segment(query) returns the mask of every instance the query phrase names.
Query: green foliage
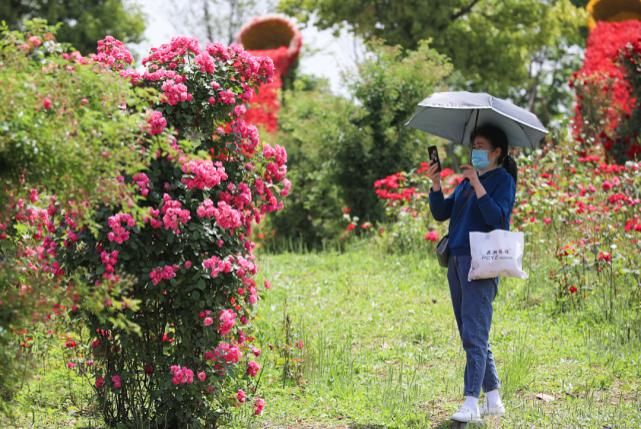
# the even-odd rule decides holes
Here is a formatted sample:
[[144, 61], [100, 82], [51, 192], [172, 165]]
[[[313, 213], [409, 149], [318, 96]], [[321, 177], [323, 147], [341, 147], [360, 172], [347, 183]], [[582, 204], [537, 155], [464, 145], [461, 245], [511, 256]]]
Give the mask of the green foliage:
[[396, 213], [394, 222], [390, 222], [383, 228], [383, 232], [377, 237], [379, 245], [388, 253], [409, 253], [414, 252], [427, 254], [433, 253], [434, 244], [424, 238], [427, 231], [438, 226], [428, 213], [423, 211], [419, 213], [401, 210]]
[[23, 21], [37, 18], [42, 18], [53, 24], [61, 24], [57, 33], [59, 41], [70, 43], [83, 54], [95, 51], [97, 41], [109, 35], [126, 42], [140, 42], [144, 29], [144, 17], [138, 6], [130, 1], [116, 0], [58, 0], [54, 1], [42, 0], [31, 1], [17, 0], [8, 0], [0, 3], [0, 20], [6, 21], [11, 28], [24, 30]]
[[[16, 359], [18, 352], [18, 342], [14, 333], [9, 330], [13, 322], [20, 317], [24, 315], [24, 309], [19, 306], [8, 307], [3, 298], [0, 307], [0, 363], [3, 369], [0, 373], [0, 415], [10, 412], [9, 403], [19, 386], [20, 380], [21, 365], [22, 361]], [[0, 291], [14, 287], [14, 282], [13, 273], [8, 270], [0, 270]], [[6, 245], [1, 242], [0, 252], [3, 252]]]
[[347, 22], [356, 35], [368, 40], [374, 37], [383, 39], [388, 45], [399, 45], [414, 50], [422, 40], [431, 40], [431, 47], [450, 58], [457, 73], [449, 82], [455, 88], [488, 91], [498, 96], [510, 96], [542, 113], [545, 120], [556, 113], [560, 106], [570, 104], [571, 95], [567, 87], [558, 83], [559, 77], [565, 83], [574, 66], [572, 59], [578, 56], [576, 51], [567, 53], [569, 45], [583, 45], [585, 36], [581, 31], [586, 21], [585, 12], [566, 0], [545, 1], [537, 0], [447, 0], [372, 1], [360, 0], [280, 0], [279, 9], [304, 21], [311, 21], [321, 28], [335, 28]]
[[337, 161], [341, 167], [338, 173], [339, 181], [345, 190], [347, 205], [352, 209], [352, 213], [363, 220], [377, 220], [382, 217], [383, 211], [372, 189], [375, 181], [397, 171], [410, 169], [427, 155], [419, 150], [424, 147], [425, 133], [406, 127], [405, 123], [415, 111], [416, 105], [425, 95], [442, 88], [442, 82], [450, 74], [451, 67], [446, 58], [431, 48], [427, 42], [420, 42], [416, 51], [406, 51], [398, 47], [389, 47], [377, 42], [371, 45], [374, 55], [359, 66], [358, 76], [354, 76], [350, 83], [356, 101], [362, 107], [361, 115], [354, 120], [355, 125], [365, 131], [365, 136], [353, 141], [348, 141], [338, 147]]
[[276, 237], [303, 239], [306, 244], [314, 246], [325, 240], [334, 240], [344, 223], [340, 221], [342, 207], [347, 206], [353, 215], [364, 221], [382, 220], [384, 210], [374, 192], [373, 185], [376, 180], [399, 170], [409, 170], [427, 155], [419, 150], [424, 146], [425, 134], [404, 125], [414, 112], [417, 104], [425, 95], [438, 89], [451, 70], [449, 63], [425, 42], [421, 42], [415, 52], [374, 42], [371, 46], [373, 54], [361, 64], [357, 74], [348, 78], [348, 84], [353, 94], [353, 101], [349, 101], [329, 94], [325, 86], [302, 81], [286, 94], [280, 116], [280, 130], [276, 138], [288, 151], [293, 193], [283, 212], [276, 215], [273, 221]]
[[[0, 190], [0, 201], [5, 201], [19, 185], [24, 189], [37, 186], [41, 191], [55, 191], [60, 201], [85, 199], [120, 200], [114, 181], [105, 181], [113, 178], [113, 171], [135, 171], [141, 161], [136, 140], [141, 136], [140, 123], [144, 121], [145, 106], [153, 97], [148, 90], [135, 90], [116, 73], [62, 58], [64, 48], [45, 34], [55, 31], [40, 21], [26, 23], [27, 33], [11, 32], [5, 27], [1, 30], [0, 55], [0, 97], [3, 101], [0, 105], [0, 180], [4, 185]], [[30, 36], [37, 37], [43, 44], [38, 47], [25, 43]]]
[[294, 82], [293, 90], [284, 92], [283, 103], [279, 120], [279, 131], [276, 137], [277, 141], [287, 149], [289, 170], [288, 177], [292, 183], [292, 193], [285, 202], [284, 210], [276, 214], [269, 219], [264, 228], [268, 246], [281, 248], [291, 240], [301, 240], [305, 245], [315, 247], [321, 245], [323, 241], [337, 237], [345, 224], [341, 220], [341, 209], [344, 205], [344, 189], [341, 188], [337, 175], [344, 165], [338, 163], [336, 156], [340, 146], [363, 139], [363, 132], [351, 122], [351, 118], [359, 113], [358, 108], [345, 99], [331, 95], [327, 83], [303, 76]]

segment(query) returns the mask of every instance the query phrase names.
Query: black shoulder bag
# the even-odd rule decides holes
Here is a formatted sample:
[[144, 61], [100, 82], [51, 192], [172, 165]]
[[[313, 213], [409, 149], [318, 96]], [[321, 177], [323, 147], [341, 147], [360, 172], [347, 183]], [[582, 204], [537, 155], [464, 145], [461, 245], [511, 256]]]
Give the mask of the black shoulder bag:
[[[439, 265], [446, 268], [448, 267], [450, 254], [449, 249], [449, 234], [445, 234], [440, 240], [436, 247], [436, 253]], [[450, 217], [450, 224], [452, 221], [452, 217]], [[470, 197], [466, 198], [469, 202]], [[461, 212], [463, 209], [461, 207]]]

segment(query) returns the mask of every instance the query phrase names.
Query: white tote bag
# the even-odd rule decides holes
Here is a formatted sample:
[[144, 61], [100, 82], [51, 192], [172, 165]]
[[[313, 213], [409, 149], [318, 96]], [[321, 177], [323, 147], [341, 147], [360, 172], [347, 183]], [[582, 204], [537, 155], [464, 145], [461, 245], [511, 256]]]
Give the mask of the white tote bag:
[[524, 279], [529, 276], [522, 269], [522, 263], [524, 248], [524, 233], [497, 229], [488, 233], [478, 232], [470, 232], [471, 264], [470, 270], [468, 276], [468, 281], [482, 279], [494, 278], [499, 276], [510, 277], [515, 277]]

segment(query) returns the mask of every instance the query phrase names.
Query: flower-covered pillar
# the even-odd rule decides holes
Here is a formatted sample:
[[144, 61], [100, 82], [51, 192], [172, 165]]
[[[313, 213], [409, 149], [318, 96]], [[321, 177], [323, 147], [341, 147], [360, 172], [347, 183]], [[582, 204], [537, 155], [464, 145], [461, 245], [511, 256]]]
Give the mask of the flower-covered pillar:
[[279, 91], [282, 87], [283, 80], [296, 64], [302, 44], [302, 37], [300, 32], [290, 20], [282, 16], [276, 15], [268, 15], [254, 18], [245, 24], [240, 30], [236, 37], [236, 42], [242, 45], [244, 49], [257, 56], [269, 56], [273, 61], [276, 71], [273, 82], [261, 85], [251, 101], [251, 106], [245, 117], [248, 122], [263, 125], [268, 132], [275, 132], [277, 128], [278, 112], [280, 107], [279, 98]]
[[641, 148], [637, 141], [637, 133], [630, 133], [629, 120], [638, 106], [630, 80], [629, 71], [624, 66], [623, 49], [629, 44], [638, 40], [641, 36], [641, 0], [591, 0], [587, 7], [589, 15], [588, 25], [590, 32], [587, 41], [583, 65], [573, 76], [571, 83], [576, 93], [576, 108], [573, 120], [573, 133], [576, 139], [581, 142], [586, 151], [596, 146], [603, 146], [607, 158], [619, 162], [634, 158], [641, 152]]

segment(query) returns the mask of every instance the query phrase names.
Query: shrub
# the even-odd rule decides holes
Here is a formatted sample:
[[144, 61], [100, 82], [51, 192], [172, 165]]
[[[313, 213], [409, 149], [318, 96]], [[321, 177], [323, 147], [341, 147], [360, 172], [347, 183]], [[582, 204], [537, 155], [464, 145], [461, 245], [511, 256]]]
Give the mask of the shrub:
[[291, 181], [294, 192], [288, 198], [282, 211], [275, 214], [261, 228], [260, 233], [266, 247], [274, 249], [291, 248], [293, 243], [311, 248], [321, 247], [324, 242], [335, 241], [345, 226], [341, 218], [341, 210], [345, 205], [343, 190], [337, 180], [337, 173], [340, 168], [335, 158], [338, 146], [350, 140], [358, 139], [363, 134], [350, 121], [351, 116], [357, 112], [346, 99], [330, 95], [327, 83], [310, 78], [302, 77], [295, 81], [293, 91], [285, 91], [279, 126], [280, 130], [274, 138], [287, 149], [289, 172], [288, 177]]
[[[266, 145], [260, 150], [257, 129], [240, 119], [256, 85], [272, 78], [273, 64], [267, 57], [255, 58], [239, 48], [210, 44], [203, 50], [195, 39], [180, 37], [153, 50], [143, 61], [145, 72], [122, 71], [136, 85], [150, 86], [162, 92], [161, 99], [148, 118], [150, 134], [160, 133], [165, 125], [179, 130], [180, 142], [162, 135], [147, 149], [156, 156], [143, 170], [123, 180], [138, 189], [140, 201], [134, 211], [105, 206], [96, 212], [95, 222], [102, 226], [97, 236], [78, 230], [78, 240], [65, 254], [66, 266], [82, 275], [91, 292], [99, 296], [118, 283], [122, 288], [120, 306], [107, 301], [93, 308], [80, 309], [90, 325], [92, 366], [101, 409], [108, 424], [147, 425], [154, 427], [216, 427], [227, 414], [229, 407], [252, 402], [259, 365], [253, 358], [260, 353], [251, 344], [251, 316], [259, 294], [253, 276], [256, 272], [250, 237], [253, 222], [283, 207], [279, 199], [288, 193], [285, 149]], [[99, 51], [100, 61], [111, 64], [122, 52], [118, 41], [107, 39]], [[255, 413], [261, 413], [264, 401], [254, 397]], [[126, 323], [111, 318], [118, 311]]]

